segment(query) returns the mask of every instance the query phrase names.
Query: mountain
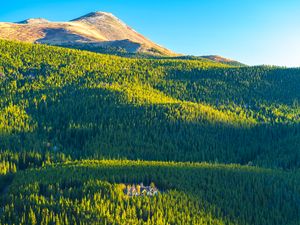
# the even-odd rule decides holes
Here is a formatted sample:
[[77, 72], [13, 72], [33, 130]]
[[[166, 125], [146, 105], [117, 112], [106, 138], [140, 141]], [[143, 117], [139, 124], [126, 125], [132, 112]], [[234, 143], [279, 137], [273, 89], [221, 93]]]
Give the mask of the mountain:
[[71, 47], [82, 49], [94, 50], [101, 49], [107, 49], [117, 51], [124, 51], [130, 53], [143, 53], [164, 56], [176, 56], [177, 54], [151, 41], [134, 30], [112, 14], [104, 12], [93, 12], [68, 22], [52, 22], [42, 18], [30, 19], [15, 23], [10, 23], [4, 22], [0, 23], [0, 38], [4, 39], [22, 41], [26, 42]]
[[103, 12], [92, 12], [85, 15], [67, 22], [52, 22], [42, 18], [35, 18], [29, 19], [15, 23], [0, 22], [0, 39], [13, 40], [34, 43], [38, 43], [58, 46], [86, 50], [95, 52], [112, 54], [129, 57], [146, 57], [150, 58], [165, 57], [173, 57], [176, 59], [198, 59], [205, 58], [217, 62], [234, 66], [246, 66], [239, 62], [219, 56], [213, 55], [197, 57], [195, 56], [183, 56], [161, 46], [153, 42], [137, 32], [111, 13]]

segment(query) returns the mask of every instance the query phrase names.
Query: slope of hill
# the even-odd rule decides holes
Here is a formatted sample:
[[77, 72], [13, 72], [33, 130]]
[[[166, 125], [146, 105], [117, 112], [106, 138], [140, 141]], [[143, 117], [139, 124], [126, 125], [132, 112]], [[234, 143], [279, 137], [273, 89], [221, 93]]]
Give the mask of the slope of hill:
[[[17, 173], [4, 198], [4, 206], [3, 214], [0, 218], [0, 223], [8, 223], [12, 222], [21, 224], [25, 221], [34, 221], [38, 224], [43, 224], [47, 221], [51, 224], [81, 223], [94, 224], [182, 224], [251, 224], [255, 225], [266, 224], [296, 224], [300, 221], [299, 190], [299, 174], [290, 174], [282, 171], [245, 167], [235, 165], [175, 163], [117, 160], [87, 161], [69, 162], [53, 165], [49, 165], [40, 169], [21, 171]], [[138, 184], [142, 182], [147, 185], [154, 182], [161, 192], [155, 197], [129, 197], [124, 194], [125, 184]]]
[[0, 23], [0, 38], [11, 40], [15, 40], [36, 43], [40, 43], [52, 45], [71, 46], [79, 48], [86, 46], [95, 49], [93, 50], [111, 48], [116, 50], [121, 49], [129, 53], [145, 53], [157, 55], [165, 55], [172, 56], [176, 54], [167, 49], [160, 46], [152, 42], [128, 26], [112, 14], [103, 12], [94, 12], [68, 22], [51, 22], [42, 18], [30, 19], [17, 23]]
[[[300, 69], [290, 69], [275, 67], [237, 67], [200, 58], [196, 60], [180, 59], [134, 59], [57, 47], [0, 40], [0, 224], [105, 224], [253, 224], [298, 225], [300, 210], [299, 170], [300, 166], [300, 89]], [[124, 184], [139, 184], [141, 181], [148, 185], [153, 181], [162, 192], [156, 197], [128, 197], [123, 193]], [[45, 23], [44, 20], [23, 22]], [[149, 162], [143, 160], [156, 160]]]
[[266, 166], [278, 166], [286, 168], [298, 168], [300, 153], [298, 148], [300, 113], [299, 102], [299, 69], [285, 69], [273, 67], [230, 67], [226, 65], [205, 60], [156, 60], [130, 59], [54, 47], [0, 41], [0, 68], [3, 72], [0, 89], [2, 94], [0, 104], [1, 149], [46, 150], [54, 148], [73, 156], [98, 157], [107, 156], [154, 160], [214, 161], [246, 164], [250, 162]]

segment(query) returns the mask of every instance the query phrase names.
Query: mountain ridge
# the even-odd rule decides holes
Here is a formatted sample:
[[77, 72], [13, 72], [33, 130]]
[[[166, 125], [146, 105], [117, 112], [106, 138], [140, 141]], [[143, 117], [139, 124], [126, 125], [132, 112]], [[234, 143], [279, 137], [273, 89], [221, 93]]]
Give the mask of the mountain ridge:
[[18, 22], [15, 23], [20, 24], [25, 24], [40, 23], [46, 23], [51, 22], [46, 19], [42, 18], [28, 18], [28, 19]]

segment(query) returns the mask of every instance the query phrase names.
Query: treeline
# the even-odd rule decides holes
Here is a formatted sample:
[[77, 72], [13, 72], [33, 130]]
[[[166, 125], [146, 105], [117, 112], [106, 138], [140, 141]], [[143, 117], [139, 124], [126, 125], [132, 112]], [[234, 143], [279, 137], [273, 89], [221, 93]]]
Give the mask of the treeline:
[[25, 151], [13, 152], [7, 150], [3, 151], [0, 151], [0, 194], [7, 189], [14, 175], [19, 171], [34, 168], [39, 168], [50, 164], [57, 163], [65, 162], [71, 160], [70, 156], [66, 156], [65, 154], [57, 152], [58, 153], [48, 152], [41, 152]]
[[[70, 156], [66, 156], [64, 153], [56, 152], [58, 153], [48, 152], [40, 152], [28, 151], [24, 151], [12, 152], [7, 150], [5, 151], [0, 151], [0, 165], [3, 165], [2, 170], [0, 170], [0, 173], [5, 175], [7, 173], [12, 172], [16, 172], [20, 170], [23, 170], [33, 168], [39, 168], [49, 164], [58, 163], [69, 161], [71, 161], [71, 160]], [[5, 174], [5, 167], [7, 172]]]

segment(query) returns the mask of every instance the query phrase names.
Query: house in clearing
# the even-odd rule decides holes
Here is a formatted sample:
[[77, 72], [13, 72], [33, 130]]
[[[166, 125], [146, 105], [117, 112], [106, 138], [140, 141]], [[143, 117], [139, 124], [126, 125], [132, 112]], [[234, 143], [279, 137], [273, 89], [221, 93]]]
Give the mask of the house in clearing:
[[142, 182], [141, 184], [137, 185], [127, 185], [125, 189], [124, 188], [124, 193], [129, 196], [131, 197], [138, 196], [154, 196], [158, 194], [159, 192], [159, 191], [155, 186], [153, 182], [150, 186], [144, 186]]

